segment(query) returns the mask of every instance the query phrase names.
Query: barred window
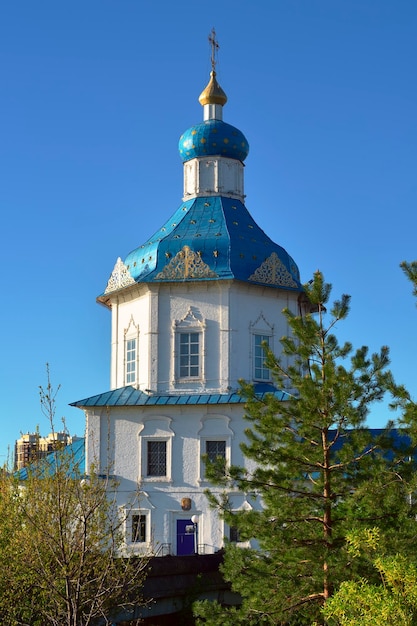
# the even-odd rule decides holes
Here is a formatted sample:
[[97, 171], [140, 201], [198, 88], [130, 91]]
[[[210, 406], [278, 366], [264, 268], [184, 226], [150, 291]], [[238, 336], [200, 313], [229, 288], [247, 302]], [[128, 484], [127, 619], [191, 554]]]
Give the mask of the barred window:
[[206, 453], [207, 457], [210, 462], [215, 462], [217, 458], [226, 459], [226, 443], [224, 440], [214, 441], [206, 440]]
[[167, 472], [167, 446], [166, 441], [147, 441], [147, 476], [166, 476]]

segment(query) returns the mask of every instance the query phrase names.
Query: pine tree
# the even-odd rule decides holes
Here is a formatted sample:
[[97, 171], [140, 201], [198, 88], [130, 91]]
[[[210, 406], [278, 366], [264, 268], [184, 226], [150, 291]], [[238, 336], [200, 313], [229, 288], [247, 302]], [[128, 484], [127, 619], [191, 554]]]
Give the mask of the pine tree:
[[[224, 496], [219, 498], [212, 491], [208, 496], [213, 506], [217, 507], [229, 525], [237, 528], [242, 542], [249, 541], [258, 547], [243, 548], [230, 542], [226, 547], [223, 571], [225, 577], [242, 597], [242, 607], [225, 609], [217, 604], [201, 603], [195, 608], [200, 624], [311, 624], [313, 620], [322, 621], [321, 607], [343, 580], [363, 575], [368, 565], [363, 560], [352, 562], [345, 548], [346, 533], [354, 527], [377, 526], [384, 530], [384, 546], [392, 551], [414, 531], [409, 494], [413, 463], [403, 461], [411, 456], [407, 438], [398, 438], [390, 431], [392, 423], [376, 438], [364, 424], [370, 408], [388, 393], [400, 393], [389, 370], [389, 353], [386, 347], [371, 355], [365, 346], [353, 351], [350, 342], [340, 345], [334, 333], [336, 325], [348, 316], [350, 297], [345, 294], [328, 309], [331, 287], [318, 271], [304, 290], [315, 313], [300, 317], [284, 310], [293, 334], [282, 339], [283, 358], [279, 361], [265, 345], [266, 365], [271, 369], [277, 388], [290, 390], [290, 399], [283, 404], [272, 394], [261, 400], [250, 385], [242, 384], [242, 392], [246, 397], [247, 441], [240, 445], [247, 461], [246, 468], [230, 466], [224, 478], [214, 464], [211, 468], [211, 480], [224, 485]], [[244, 494], [252, 510], [231, 511], [226, 495], [235, 489]]]
[[[351, 580], [343, 582], [335, 594], [323, 608], [323, 613], [328, 623], [343, 626], [374, 626], [382, 624], [400, 626], [410, 626], [417, 623], [417, 567], [415, 551], [408, 544], [405, 551], [387, 555], [386, 548], [381, 547], [380, 532], [376, 527], [348, 533], [347, 539], [348, 549], [353, 559], [364, 556], [371, 562], [378, 573], [378, 578], [373, 581], [364, 577], [356, 581]], [[411, 440], [416, 440], [417, 407], [410, 394], [404, 389], [400, 389], [395, 405], [403, 410], [399, 420], [402, 430]], [[413, 285], [413, 294], [417, 297], [417, 262], [401, 262], [402, 269]], [[409, 479], [409, 502], [416, 498], [416, 477]]]

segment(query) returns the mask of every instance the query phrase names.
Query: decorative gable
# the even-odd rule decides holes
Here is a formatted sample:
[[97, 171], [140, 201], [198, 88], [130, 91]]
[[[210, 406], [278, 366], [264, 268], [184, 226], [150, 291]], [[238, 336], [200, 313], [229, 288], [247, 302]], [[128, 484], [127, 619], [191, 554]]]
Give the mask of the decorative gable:
[[162, 271], [158, 273], [155, 279], [158, 280], [196, 279], [217, 278], [218, 276], [207, 264], [202, 261], [200, 252], [194, 252], [189, 246], [185, 245], [171, 260]]
[[111, 275], [109, 279], [104, 293], [106, 294], [117, 290], [135, 283], [135, 281], [130, 274], [128, 269], [119, 256], [115, 265]]
[[251, 332], [256, 332], [266, 334], [272, 336], [274, 331], [274, 325], [269, 323], [262, 312], [261, 312], [258, 317], [255, 321], [250, 323], [250, 328]]
[[249, 278], [248, 280], [265, 284], [297, 288], [298, 286], [276, 253], [274, 251], [255, 271]]

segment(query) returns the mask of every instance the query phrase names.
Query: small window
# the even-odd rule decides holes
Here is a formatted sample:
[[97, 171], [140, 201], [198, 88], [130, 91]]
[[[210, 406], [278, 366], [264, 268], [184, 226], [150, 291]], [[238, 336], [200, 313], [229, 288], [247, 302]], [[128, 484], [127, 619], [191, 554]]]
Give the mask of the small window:
[[209, 461], [213, 463], [219, 458], [225, 460], [226, 458], [226, 441], [212, 441], [206, 440], [206, 454]]
[[126, 380], [126, 384], [131, 384], [136, 382], [136, 338], [132, 339], [128, 339], [125, 344], [126, 348], [125, 361], [126, 366], [125, 370], [126, 374], [125, 376]]
[[166, 441], [147, 441], [147, 476], [166, 476], [167, 472], [167, 446]]
[[269, 347], [269, 341], [270, 337], [268, 335], [256, 334], [254, 336], [254, 376], [255, 380], [264, 381], [268, 381], [271, 379], [270, 370], [265, 365], [265, 357], [266, 359], [265, 351], [263, 345], [265, 342]]
[[182, 331], [179, 336], [179, 378], [196, 378], [200, 377], [200, 333], [196, 332], [187, 333]]
[[221, 477], [225, 475], [226, 465], [226, 440], [206, 440], [206, 456], [208, 463], [211, 463], [215, 464], [215, 468], [216, 476]]
[[241, 541], [240, 536], [240, 534], [238, 528], [234, 526], [230, 526], [229, 529], [229, 541], [232, 543], [238, 543]]
[[141, 543], [146, 542], [146, 514], [133, 514], [132, 517], [132, 521], [131, 532], [132, 530], [131, 541], [133, 543]]

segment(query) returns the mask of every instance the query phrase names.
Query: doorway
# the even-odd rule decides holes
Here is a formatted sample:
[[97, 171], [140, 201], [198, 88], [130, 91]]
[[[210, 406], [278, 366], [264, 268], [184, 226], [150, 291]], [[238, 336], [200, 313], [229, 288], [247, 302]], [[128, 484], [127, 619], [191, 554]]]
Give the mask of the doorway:
[[192, 555], [195, 554], [195, 538], [194, 534], [195, 530], [195, 526], [191, 520], [192, 519], [177, 519], [177, 525], [176, 529], [177, 537], [177, 555], [180, 556]]

